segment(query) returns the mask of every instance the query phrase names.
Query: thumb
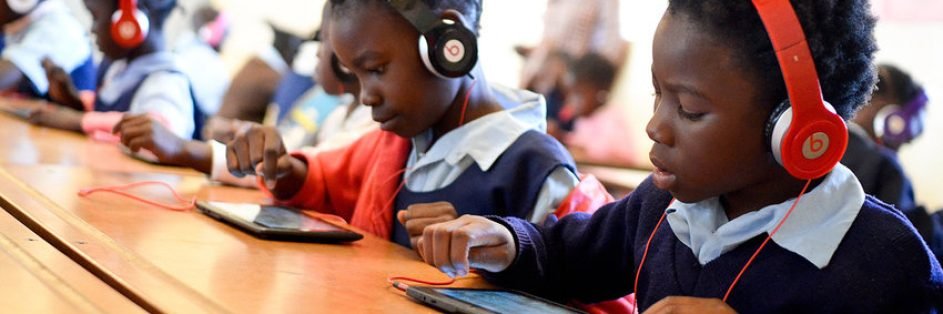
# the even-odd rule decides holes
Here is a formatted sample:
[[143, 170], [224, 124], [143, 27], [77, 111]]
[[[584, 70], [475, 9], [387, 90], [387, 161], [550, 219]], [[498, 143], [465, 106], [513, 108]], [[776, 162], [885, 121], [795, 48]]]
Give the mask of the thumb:
[[407, 210], [401, 210], [397, 212], [397, 219], [401, 224], [405, 225], [407, 218]]

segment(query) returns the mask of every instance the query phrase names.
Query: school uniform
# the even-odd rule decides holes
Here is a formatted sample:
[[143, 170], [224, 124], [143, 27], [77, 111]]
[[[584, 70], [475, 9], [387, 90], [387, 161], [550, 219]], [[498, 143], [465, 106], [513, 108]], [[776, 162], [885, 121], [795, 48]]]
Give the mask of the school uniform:
[[195, 96], [202, 111], [208, 116], [215, 115], [221, 106], [223, 96], [229, 87], [230, 79], [226, 66], [218, 52], [192, 32], [184, 32], [178, 40], [173, 51], [177, 58], [177, 62], [182, 72], [186, 74], [192, 85]]
[[49, 82], [41, 61], [48, 57], [72, 77], [73, 83], [80, 90], [94, 90], [95, 67], [91, 52], [91, 43], [85, 32], [85, 28], [62, 2], [54, 0], [41, 2], [31, 11], [24, 16], [5, 25], [3, 29], [4, 44], [2, 58], [14, 64], [26, 78], [21, 85], [16, 88], [18, 92], [35, 97], [45, 97], [48, 92]]
[[[540, 227], [515, 218], [491, 218], [511, 229], [517, 244], [517, 257], [510, 267], [499, 273], [481, 272], [488, 280], [560, 300], [574, 298], [588, 303], [615, 298], [631, 292], [638, 267], [649, 237], [663, 213], [670, 212], [653, 237], [638, 283], [637, 300], [642, 311], [663, 298], [674, 295], [721, 299], [735, 277], [760, 244], [793, 204], [794, 199], [768, 206], [728, 221], [717, 197], [689, 205], [676, 201], [669, 206], [672, 195], [655, 187], [648, 178], [627, 198], [599, 209], [594, 215], [572, 214], [549, 227]], [[734, 288], [727, 303], [739, 313], [905, 313], [930, 311], [931, 306], [943, 306], [943, 272], [921, 239], [900, 212], [870, 196], [865, 196], [858, 182], [846, 167], [838, 165], [817, 187], [805, 194], [790, 217], [757, 257]]]
[[290, 205], [334, 214], [350, 221], [352, 225], [380, 237], [391, 239], [404, 246], [410, 246], [401, 223], [393, 219], [395, 210], [404, 209], [412, 204], [436, 201], [451, 201], [459, 214], [505, 214], [542, 222], [562, 201], [578, 182], [572, 160], [560, 144], [545, 134], [544, 102], [540, 96], [529, 92], [497, 87], [492, 87], [497, 99], [506, 110], [489, 114], [469, 122], [443, 135], [433, 144], [431, 133], [425, 132], [411, 139], [404, 139], [392, 133], [379, 130], [368, 134], [345, 149], [310, 155], [299, 153], [293, 154], [307, 161], [308, 172], [303, 185], [293, 198], [283, 201]]
[[913, 187], [893, 151], [874, 142], [861, 127], [854, 123], [848, 123], [849, 140], [847, 148], [841, 162], [851, 170], [858, 179], [866, 194], [872, 195], [884, 202], [893, 205], [907, 215], [916, 209]]
[[99, 74], [99, 87], [93, 112], [86, 112], [82, 120], [82, 129], [88, 134], [101, 139], [111, 139], [111, 131], [125, 113], [148, 113], [178, 137], [189, 139], [198, 137], [205, 116], [199, 107], [191, 88], [189, 80], [176, 64], [174, 55], [170, 52], [162, 51], [137, 57], [130, 64], [125, 59], [103, 62]]

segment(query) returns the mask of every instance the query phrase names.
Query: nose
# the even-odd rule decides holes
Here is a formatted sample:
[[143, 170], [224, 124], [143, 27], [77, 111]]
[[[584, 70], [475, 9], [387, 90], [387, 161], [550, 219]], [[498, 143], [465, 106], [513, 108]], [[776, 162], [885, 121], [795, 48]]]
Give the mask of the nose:
[[671, 113], [666, 104], [656, 103], [654, 112], [646, 127], [646, 133], [650, 139], [657, 143], [670, 146], [673, 145], [673, 133], [671, 129]]
[[373, 107], [381, 105], [382, 100], [378, 92], [376, 92], [374, 88], [362, 87], [360, 93], [360, 99], [362, 103], [367, 106]]

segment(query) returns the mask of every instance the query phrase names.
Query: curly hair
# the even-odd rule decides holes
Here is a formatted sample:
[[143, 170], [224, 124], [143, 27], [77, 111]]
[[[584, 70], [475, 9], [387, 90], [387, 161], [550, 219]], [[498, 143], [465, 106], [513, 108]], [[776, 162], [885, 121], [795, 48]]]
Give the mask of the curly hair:
[[878, 80], [874, 94], [883, 96], [897, 104], [902, 105], [914, 99], [922, 90], [922, 86], [914, 81], [912, 77], [906, 72], [896, 66], [888, 64], [880, 64], [878, 67]]
[[[473, 27], [472, 31], [477, 34], [480, 30], [480, 19], [482, 12], [482, 5], [483, 0], [422, 0], [434, 13], [439, 14], [448, 9], [453, 9], [459, 11], [469, 22]], [[389, 2], [386, 0], [330, 0], [334, 10], [334, 14], [338, 16], [343, 16], [348, 8], [358, 5], [362, 5], [368, 2], [373, 3], [384, 3]]]
[[[816, 65], [824, 99], [830, 102], [844, 119], [850, 118], [859, 107], [869, 102], [871, 93], [875, 84], [876, 75], [873, 64], [873, 57], [877, 48], [873, 34], [875, 19], [871, 14], [869, 0], [790, 0], [800, 21]], [[730, 44], [737, 53], [734, 59], [746, 70], [756, 74], [760, 81], [762, 97], [771, 107], [788, 97], [779, 66], [768, 35], [756, 10], [751, 1], [739, 0], [669, 0], [668, 12], [672, 14], [681, 14], [702, 27], [716, 38]]]
[[580, 57], [575, 58], [569, 56], [565, 56], [567, 70], [573, 77], [577, 81], [586, 82], [600, 89], [609, 90], [612, 86], [616, 77], [616, 68], [612, 63], [600, 54], [593, 52], [589, 52]]

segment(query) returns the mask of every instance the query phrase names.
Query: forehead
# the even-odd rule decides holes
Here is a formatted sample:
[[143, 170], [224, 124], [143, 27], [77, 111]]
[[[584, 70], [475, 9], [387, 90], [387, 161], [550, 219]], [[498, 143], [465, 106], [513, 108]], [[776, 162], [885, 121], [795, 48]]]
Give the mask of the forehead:
[[411, 46], [416, 46], [418, 38], [418, 33], [407, 20], [396, 11], [384, 3], [374, 2], [355, 5], [335, 9], [329, 29], [329, 39], [340, 57], [346, 61], [365, 51], [399, 51]]
[[731, 46], [710, 33], [703, 27], [682, 14], [673, 14], [667, 11], [660, 22], [653, 41], [653, 58], [652, 71], [656, 77], [669, 83], [676, 83], [695, 87], [708, 94], [722, 95], [734, 92], [749, 92], [754, 90], [756, 82], [755, 74], [742, 67], [737, 60], [738, 52]]

